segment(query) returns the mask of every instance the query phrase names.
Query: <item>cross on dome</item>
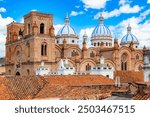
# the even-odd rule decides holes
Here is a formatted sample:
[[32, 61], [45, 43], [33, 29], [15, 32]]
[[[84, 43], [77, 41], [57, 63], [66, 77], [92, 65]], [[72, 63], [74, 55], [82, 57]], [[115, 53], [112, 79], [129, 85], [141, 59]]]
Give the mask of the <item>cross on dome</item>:
[[68, 16], [68, 11], [66, 14], [65, 23], [66, 25], [70, 25], [70, 20]]

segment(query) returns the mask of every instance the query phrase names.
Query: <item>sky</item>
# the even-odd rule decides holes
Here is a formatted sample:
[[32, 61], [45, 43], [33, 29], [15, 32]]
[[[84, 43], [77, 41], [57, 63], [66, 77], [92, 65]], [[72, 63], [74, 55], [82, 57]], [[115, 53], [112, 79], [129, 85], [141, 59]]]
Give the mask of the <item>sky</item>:
[[53, 14], [53, 19], [55, 30], [55, 34], [57, 34], [58, 30], [62, 27], [64, 23], [64, 18], [68, 12], [71, 24], [71, 26], [79, 36], [79, 43], [81, 46], [82, 42], [82, 36], [86, 30], [86, 32], [88, 36], [88, 46], [90, 46], [90, 40], [91, 34], [94, 29], [99, 22], [99, 17], [100, 13], [102, 13], [105, 20], [104, 21], [105, 25], [111, 30], [112, 36], [118, 38], [119, 42], [122, 38], [127, 32], [127, 29], [126, 29], [129, 24], [132, 28], [132, 32], [138, 39], [140, 43], [140, 47], [143, 47], [145, 44], [148, 48], [150, 45], [150, 0], [0, 0], [0, 57], [5, 57], [6, 25], [12, 22], [13, 21], [23, 23], [23, 16], [28, 13], [32, 11], [36, 11], [46, 13]]

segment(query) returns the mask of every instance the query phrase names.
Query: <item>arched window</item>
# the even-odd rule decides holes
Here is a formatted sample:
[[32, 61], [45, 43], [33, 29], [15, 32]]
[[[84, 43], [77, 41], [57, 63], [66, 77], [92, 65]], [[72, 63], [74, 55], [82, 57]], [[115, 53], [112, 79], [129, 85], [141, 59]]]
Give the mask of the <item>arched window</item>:
[[106, 46], [108, 46], [108, 43], [106, 41]]
[[9, 70], [9, 75], [11, 75], [11, 70]]
[[30, 34], [30, 30], [31, 28], [30, 24], [28, 24], [28, 34]]
[[72, 57], [75, 57], [76, 53], [74, 49], [71, 54]]
[[142, 70], [142, 66], [140, 64], [138, 67], [139, 72], [140, 71]]
[[139, 55], [137, 53], [136, 58], [138, 61], [139, 59]]
[[41, 55], [43, 56], [47, 56], [47, 44], [45, 43], [44, 42], [41, 46]]
[[40, 25], [40, 34], [44, 34], [44, 24], [42, 22]]
[[9, 34], [9, 40], [12, 41], [11, 37], [12, 37], [11, 31]]
[[91, 67], [89, 63], [86, 65], [86, 71], [92, 70], [91, 69]]
[[98, 46], [100, 46], [99, 42], [98, 41]]
[[9, 48], [8, 56], [8, 60], [11, 60], [11, 48]]
[[128, 55], [125, 53], [124, 53], [121, 58], [121, 69], [122, 71], [126, 71], [127, 69], [127, 63]]
[[30, 72], [28, 68], [27, 71], [27, 75], [30, 75]]
[[95, 57], [95, 55], [93, 51], [90, 53], [90, 57], [93, 58]]
[[27, 57], [30, 57], [30, 46], [31, 45], [27, 44]]
[[96, 43], [94, 43], [94, 46], [96, 46]]

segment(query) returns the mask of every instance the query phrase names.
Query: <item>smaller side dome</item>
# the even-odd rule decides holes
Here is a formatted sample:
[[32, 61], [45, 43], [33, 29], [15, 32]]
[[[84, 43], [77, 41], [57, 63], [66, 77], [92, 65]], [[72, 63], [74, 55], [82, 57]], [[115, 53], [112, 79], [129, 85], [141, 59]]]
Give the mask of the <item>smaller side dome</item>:
[[136, 36], [132, 34], [131, 29], [132, 31], [131, 25], [130, 27], [130, 23], [127, 28], [127, 34], [124, 36], [123, 37], [121, 41], [120, 45], [125, 46], [129, 46], [132, 41], [133, 43], [136, 47], [137, 48], [139, 44], [139, 42]]

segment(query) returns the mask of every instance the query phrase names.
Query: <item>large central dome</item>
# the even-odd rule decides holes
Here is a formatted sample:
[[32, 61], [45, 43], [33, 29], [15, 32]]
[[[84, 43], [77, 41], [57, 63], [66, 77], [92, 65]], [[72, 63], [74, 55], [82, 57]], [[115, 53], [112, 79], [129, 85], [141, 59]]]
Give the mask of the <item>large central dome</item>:
[[65, 39], [68, 45], [69, 44], [77, 44], [78, 42], [78, 36], [74, 30], [70, 25], [70, 20], [68, 16], [68, 14], [67, 14], [65, 19], [65, 23], [63, 27], [59, 30], [56, 36], [56, 43], [58, 44], [62, 44], [64, 40]]
[[92, 33], [91, 37], [92, 45], [97, 46], [95, 47], [99, 46], [104, 45], [102, 46], [108, 47], [112, 47], [112, 39], [111, 32], [107, 26], [106, 27], [104, 23], [104, 19], [101, 13], [99, 20], [100, 19], [99, 23], [95, 28]]
[[103, 22], [103, 17], [100, 17], [100, 22], [95, 28], [92, 33], [92, 36], [101, 36], [102, 35], [111, 36], [111, 32], [108, 27], [105, 26]]
[[65, 19], [65, 23], [63, 27], [58, 31], [57, 35], [76, 35], [75, 31], [74, 30], [70, 25], [70, 21], [68, 15], [67, 15]]

